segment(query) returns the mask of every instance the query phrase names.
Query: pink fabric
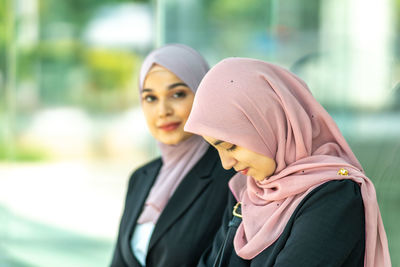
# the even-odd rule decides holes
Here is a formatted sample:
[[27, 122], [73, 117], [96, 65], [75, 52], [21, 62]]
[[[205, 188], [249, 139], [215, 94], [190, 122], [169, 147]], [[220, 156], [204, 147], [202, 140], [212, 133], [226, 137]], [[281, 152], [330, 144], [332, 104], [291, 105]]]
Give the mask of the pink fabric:
[[[185, 176], [206, 152], [209, 146], [200, 136], [195, 135], [176, 145], [168, 145], [158, 142], [161, 153], [163, 164], [154, 184], [145, 202], [144, 208], [138, 220], [140, 224], [152, 221], [155, 224], [170, 198]], [[170, 44], [155, 50], [148, 55], [144, 61], [140, 73], [140, 91], [142, 89], [145, 78], [150, 69], [154, 64], [158, 64], [166, 68], [175, 74], [179, 78], [186, 83], [193, 92], [196, 92], [198, 86], [201, 80], [208, 70], [208, 65], [202, 56], [193, 49], [187, 46], [180, 44]]]
[[[234, 246], [238, 255], [245, 259], [252, 259], [278, 239], [294, 211], [302, 199], [313, 189], [330, 180], [352, 179], [360, 185], [365, 209], [366, 233], [365, 266], [391, 266], [386, 234], [383, 225], [373, 184], [365, 175], [359, 163], [332, 118], [314, 98], [303, 81], [285, 69], [263, 61], [241, 58], [232, 58], [224, 60], [211, 69], [200, 84], [189, 119], [185, 127], [186, 131], [208, 136], [238, 145], [275, 159], [278, 167], [272, 176], [260, 182], [239, 173], [230, 180], [230, 187], [236, 198], [242, 202], [243, 220], [235, 235]], [[340, 168], [348, 170], [349, 176], [337, 175]]]
[[154, 184], [151, 189], [148, 197], [145, 203], [144, 209], [138, 220], [138, 223], [142, 224], [150, 221], [156, 223], [161, 213], [167, 204], [170, 198], [185, 176], [194, 166], [205, 153], [209, 146], [200, 136], [195, 135], [176, 145], [166, 145], [159, 142], [163, 163], [163, 164]]

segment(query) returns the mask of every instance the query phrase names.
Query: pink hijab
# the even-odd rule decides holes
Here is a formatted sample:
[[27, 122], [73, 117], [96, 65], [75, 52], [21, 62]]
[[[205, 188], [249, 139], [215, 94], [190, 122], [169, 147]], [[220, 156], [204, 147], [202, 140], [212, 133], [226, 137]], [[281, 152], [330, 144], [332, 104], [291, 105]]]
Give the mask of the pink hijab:
[[[194, 135], [186, 140], [175, 145], [168, 145], [158, 142], [161, 153], [163, 164], [154, 184], [145, 202], [144, 208], [137, 222], [141, 224], [148, 222], [152, 222], [155, 224], [170, 198], [182, 180], [186, 175], [205, 153], [209, 146], [200, 136]], [[155, 50], [148, 55], [144, 61], [141, 68], [139, 86], [141, 92], [145, 79], [148, 72], [154, 64], [161, 65], [169, 70], [188, 85], [191, 90], [195, 93], [201, 80], [209, 69], [208, 64], [198, 52], [187, 46], [180, 44], [170, 44]]]
[[[365, 266], [391, 266], [387, 240], [379, 209], [373, 184], [365, 175], [361, 166], [331, 117], [315, 99], [304, 82], [296, 76], [283, 68], [259, 60], [240, 58], [232, 58], [224, 60], [211, 69], [200, 84], [189, 119], [184, 130], [201, 135], [205, 135], [238, 145], [275, 159], [277, 166], [275, 173], [267, 179], [257, 183], [253, 178], [237, 174], [230, 181], [231, 190], [237, 199], [242, 202], [243, 220], [236, 233], [234, 243], [236, 254], [245, 259], [252, 259], [278, 239], [294, 211], [303, 198], [315, 188], [330, 180], [351, 179], [360, 185], [365, 211], [366, 235]], [[338, 172], [342, 167], [348, 171], [348, 176], [339, 175]]]

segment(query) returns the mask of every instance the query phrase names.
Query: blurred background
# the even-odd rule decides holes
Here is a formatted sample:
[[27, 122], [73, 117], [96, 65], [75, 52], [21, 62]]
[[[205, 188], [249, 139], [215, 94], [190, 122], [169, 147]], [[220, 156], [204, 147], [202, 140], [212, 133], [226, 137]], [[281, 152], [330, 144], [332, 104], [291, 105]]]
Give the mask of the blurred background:
[[400, 179], [400, 0], [157, 0], [151, 1], [113, 0], [0, 0], [0, 266], [109, 266], [117, 233], [129, 175], [136, 167], [157, 155], [158, 151], [148, 131], [139, 106], [137, 84], [138, 70], [145, 55], [154, 48], [166, 43], [183, 43], [193, 47], [203, 54], [211, 65], [228, 56], [253, 57], [274, 62], [292, 70], [305, 80], [316, 97], [332, 115], [375, 185], [391, 252], [393, 266], [400, 266]]

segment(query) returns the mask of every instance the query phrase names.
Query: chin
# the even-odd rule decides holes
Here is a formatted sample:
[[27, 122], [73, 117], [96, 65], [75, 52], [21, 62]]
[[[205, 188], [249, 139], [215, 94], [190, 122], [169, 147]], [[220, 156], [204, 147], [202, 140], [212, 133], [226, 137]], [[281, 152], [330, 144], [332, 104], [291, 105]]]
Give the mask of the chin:
[[170, 145], [176, 145], [180, 143], [180, 141], [167, 141], [162, 143], [165, 143], [163, 144]]
[[176, 145], [183, 141], [183, 138], [180, 136], [169, 136], [171, 137], [166, 137], [158, 139], [161, 142], [167, 145]]
[[158, 135], [158, 136], [156, 139], [160, 142], [167, 145], [176, 145], [186, 140], [192, 136], [192, 134], [188, 134], [182, 131], [183, 132], [178, 132], [167, 134]]

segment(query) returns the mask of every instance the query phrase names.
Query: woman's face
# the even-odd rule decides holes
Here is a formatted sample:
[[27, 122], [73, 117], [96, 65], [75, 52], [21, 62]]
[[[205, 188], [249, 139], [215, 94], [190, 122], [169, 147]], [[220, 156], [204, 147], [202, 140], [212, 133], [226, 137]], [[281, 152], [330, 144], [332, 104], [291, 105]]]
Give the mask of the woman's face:
[[235, 171], [240, 172], [245, 175], [253, 177], [256, 181], [261, 181], [273, 174], [276, 168], [276, 163], [273, 159], [263, 155], [257, 153], [242, 147], [207, 136], [202, 136], [206, 141], [216, 148], [219, 153], [220, 158], [224, 169], [229, 169], [233, 167]]
[[148, 73], [145, 79], [141, 96], [142, 106], [147, 123], [151, 133], [157, 140], [165, 144], [171, 145], [180, 143], [190, 137], [191, 133], [184, 132], [184, 126], [190, 113], [194, 98], [194, 94], [188, 86], [174, 74], [167, 69], [158, 65], [154, 65]]

